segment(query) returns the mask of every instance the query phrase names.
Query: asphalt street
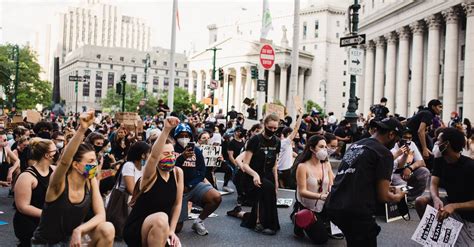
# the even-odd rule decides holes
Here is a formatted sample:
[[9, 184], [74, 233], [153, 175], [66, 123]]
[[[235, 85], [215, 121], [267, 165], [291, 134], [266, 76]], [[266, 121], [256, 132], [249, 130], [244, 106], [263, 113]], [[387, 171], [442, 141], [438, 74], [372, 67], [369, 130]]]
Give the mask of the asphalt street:
[[[218, 217], [206, 219], [204, 223], [210, 234], [206, 236], [200, 236], [194, 233], [191, 228], [192, 221], [186, 221], [183, 230], [179, 235], [183, 246], [291, 246], [310, 246], [311, 242], [307, 239], [298, 239], [293, 236], [293, 226], [290, 219], [291, 208], [278, 208], [281, 230], [274, 236], [266, 236], [255, 232], [246, 228], [240, 227], [240, 220], [225, 215], [226, 211], [231, 210], [235, 205], [236, 193], [223, 196], [223, 201], [217, 211]], [[410, 239], [419, 221], [414, 210], [411, 210], [411, 221], [400, 220], [389, 223], [385, 223], [385, 219], [381, 218], [377, 220], [382, 229], [378, 237], [378, 246], [420, 246]], [[8, 190], [5, 188], [0, 188], [0, 211], [4, 212], [0, 217], [0, 221], [4, 221], [8, 223], [7, 225], [0, 225], [0, 246], [16, 246], [16, 239], [14, 234], [12, 221], [14, 212], [12, 205], [13, 198], [8, 198]], [[294, 198], [294, 191], [280, 190], [278, 194], [278, 198]], [[324, 246], [345, 246], [345, 240], [331, 240]], [[122, 242], [116, 242], [113, 246], [127, 246]], [[250, 208], [243, 208], [249, 211]]]

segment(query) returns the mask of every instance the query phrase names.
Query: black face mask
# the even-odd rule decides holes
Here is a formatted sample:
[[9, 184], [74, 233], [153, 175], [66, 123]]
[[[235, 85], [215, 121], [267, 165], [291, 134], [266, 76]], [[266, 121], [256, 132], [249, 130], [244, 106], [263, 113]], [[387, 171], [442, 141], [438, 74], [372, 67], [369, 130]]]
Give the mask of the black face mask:
[[50, 133], [48, 132], [42, 131], [38, 133], [38, 137], [45, 139], [51, 139]]
[[275, 134], [276, 131], [273, 131], [265, 127], [264, 133], [265, 135], [266, 136], [270, 138], [271, 137]]
[[398, 141], [397, 139], [399, 138], [395, 138], [393, 139], [385, 145], [388, 149], [392, 149]]
[[103, 146], [94, 145], [95, 152], [98, 153], [102, 150]]

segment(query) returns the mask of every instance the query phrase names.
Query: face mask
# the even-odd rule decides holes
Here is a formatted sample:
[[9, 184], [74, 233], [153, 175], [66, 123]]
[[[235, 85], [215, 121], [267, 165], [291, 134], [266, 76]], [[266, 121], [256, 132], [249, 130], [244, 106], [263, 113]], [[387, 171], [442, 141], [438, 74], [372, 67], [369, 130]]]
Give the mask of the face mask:
[[336, 148], [328, 148], [327, 150], [328, 156], [330, 156], [336, 152]]
[[142, 167], [146, 165], [146, 160], [141, 160], [141, 163]]
[[203, 132], [203, 128], [197, 128], [197, 132], [199, 133]]
[[315, 153], [316, 158], [321, 161], [323, 161], [327, 159], [328, 155], [328, 153], [326, 149], [320, 149], [319, 151]]
[[436, 158], [442, 157], [442, 155], [440, 151], [439, 146], [436, 142], [433, 147], [432, 153], [435, 159]]
[[163, 127], [162, 123], [161, 125], [160, 123], [158, 126], [159, 129], [162, 129]]
[[97, 173], [97, 164], [86, 164], [84, 167], [84, 171], [79, 173], [86, 179], [91, 179], [95, 177]]
[[13, 135], [12, 134], [8, 134], [7, 137], [8, 142], [9, 141], [13, 139]]
[[57, 144], [56, 142], [56, 146], [58, 149], [62, 149], [64, 146], [64, 142], [58, 142]]
[[305, 132], [302, 136], [302, 137], [305, 141], [307, 137], [307, 134]]
[[275, 131], [273, 131], [267, 128], [265, 128], [264, 134], [268, 137], [272, 137], [275, 133]]
[[176, 159], [174, 155], [170, 155], [163, 158], [163, 159], [159, 161], [158, 166], [158, 167], [160, 170], [169, 172], [170, 171], [174, 169]]
[[111, 151], [111, 147], [109, 146], [105, 151], [106, 153], [110, 153]]
[[187, 145], [190, 141], [190, 138], [180, 138], [178, 139], [177, 140], [178, 144], [182, 146], [183, 148], [187, 146]]
[[150, 127], [151, 129], [155, 129], [157, 127], [155, 125], [151, 125]]
[[102, 150], [103, 146], [95, 145], [94, 146], [95, 152], [98, 153]]

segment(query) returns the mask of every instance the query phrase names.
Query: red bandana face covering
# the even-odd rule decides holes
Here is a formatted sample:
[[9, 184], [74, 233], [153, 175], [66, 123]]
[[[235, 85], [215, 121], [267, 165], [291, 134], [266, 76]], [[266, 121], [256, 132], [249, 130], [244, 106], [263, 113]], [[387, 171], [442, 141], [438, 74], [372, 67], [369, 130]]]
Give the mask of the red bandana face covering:
[[158, 166], [158, 167], [160, 170], [169, 172], [169, 171], [173, 170], [173, 169], [175, 165], [176, 159], [174, 155], [172, 154], [165, 157], [161, 160], [159, 161]]

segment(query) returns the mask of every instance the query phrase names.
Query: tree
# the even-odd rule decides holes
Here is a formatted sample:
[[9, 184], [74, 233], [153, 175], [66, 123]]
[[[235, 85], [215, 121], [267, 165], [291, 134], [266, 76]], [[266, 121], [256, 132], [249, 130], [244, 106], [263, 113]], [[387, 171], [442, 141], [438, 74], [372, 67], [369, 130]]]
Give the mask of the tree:
[[321, 112], [320, 113], [320, 116], [325, 117], [325, 111], [316, 103], [310, 100], [308, 100], [306, 104], [306, 110], [307, 112], [311, 112], [314, 107], [317, 111]]
[[[49, 81], [40, 80], [39, 76], [41, 68], [37, 61], [37, 55], [27, 47], [20, 47], [19, 56], [19, 80], [17, 98], [17, 110], [34, 109], [38, 103], [48, 107], [51, 103], [52, 95], [52, 87]], [[15, 62], [12, 58], [13, 50], [13, 45], [9, 44], [7, 45], [0, 45], [0, 86], [2, 87], [6, 97], [2, 102], [10, 107], [13, 99], [14, 93]]]
[[[148, 115], [152, 115], [156, 114], [156, 109], [158, 105], [156, 97], [148, 97], [143, 106], [140, 106], [140, 102], [143, 98], [143, 90], [137, 90], [136, 85], [131, 85], [127, 83], [126, 85], [125, 110], [127, 112], [137, 112], [142, 116]], [[122, 95], [116, 94], [115, 90], [107, 90], [106, 98], [102, 100], [102, 107], [105, 112], [115, 113], [122, 110]]]
[[[196, 102], [196, 98], [195, 95], [193, 95], [189, 94], [187, 90], [182, 88], [176, 87], [175, 86], [174, 93], [174, 112], [176, 112], [185, 114], [189, 114], [192, 110], [192, 106], [194, 105], [197, 109], [202, 110], [204, 107], [204, 105], [198, 102]], [[163, 92], [161, 99], [162, 98], [166, 103], [167, 101], [168, 95], [168, 91]]]

